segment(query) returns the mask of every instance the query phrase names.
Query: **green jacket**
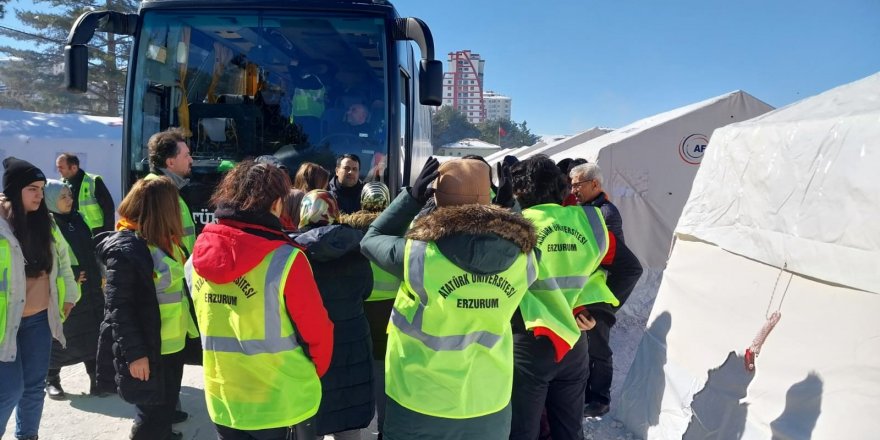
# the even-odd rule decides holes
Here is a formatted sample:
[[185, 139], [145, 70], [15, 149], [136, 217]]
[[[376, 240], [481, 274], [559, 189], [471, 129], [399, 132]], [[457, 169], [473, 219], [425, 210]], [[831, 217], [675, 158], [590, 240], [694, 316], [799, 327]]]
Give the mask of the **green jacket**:
[[443, 255], [458, 266], [467, 271], [483, 274], [497, 274], [508, 268], [525, 249], [530, 250], [536, 245], [534, 226], [520, 215], [492, 206], [469, 205], [440, 208], [418, 219], [408, 233], [407, 228], [423, 206], [404, 190], [370, 226], [361, 243], [361, 252], [382, 269], [402, 279], [406, 238], [435, 242]]

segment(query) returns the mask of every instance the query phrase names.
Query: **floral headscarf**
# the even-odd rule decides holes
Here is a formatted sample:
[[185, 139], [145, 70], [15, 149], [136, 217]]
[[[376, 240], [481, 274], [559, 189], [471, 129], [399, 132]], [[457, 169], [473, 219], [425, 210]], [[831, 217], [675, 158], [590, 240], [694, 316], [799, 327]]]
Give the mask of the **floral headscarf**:
[[340, 215], [337, 202], [334, 197], [328, 190], [317, 189], [309, 192], [304, 196], [300, 206], [300, 215], [299, 228], [310, 226], [324, 226], [336, 223]]

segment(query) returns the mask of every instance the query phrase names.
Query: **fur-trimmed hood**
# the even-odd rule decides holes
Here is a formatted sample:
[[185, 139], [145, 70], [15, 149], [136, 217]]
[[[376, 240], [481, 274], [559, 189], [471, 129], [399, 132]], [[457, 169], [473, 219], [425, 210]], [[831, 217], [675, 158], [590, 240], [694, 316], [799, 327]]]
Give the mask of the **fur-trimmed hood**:
[[486, 274], [493, 274], [506, 270], [520, 254], [532, 251], [537, 243], [536, 233], [532, 223], [520, 215], [495, 206], [473, 204], [439, 208], [427, 215], [418, 219], [405, 237], [415, 240], [436, 242], [441, 253], [458, 266], [471, 272]]
[[348, 225], [363, 232], [365, 232], [376, 218], [382, 213], [380, 212], [373, 212], [364, 210], [360, 210], [352, 214], [343, 214], [340, 218], [339, 223]]

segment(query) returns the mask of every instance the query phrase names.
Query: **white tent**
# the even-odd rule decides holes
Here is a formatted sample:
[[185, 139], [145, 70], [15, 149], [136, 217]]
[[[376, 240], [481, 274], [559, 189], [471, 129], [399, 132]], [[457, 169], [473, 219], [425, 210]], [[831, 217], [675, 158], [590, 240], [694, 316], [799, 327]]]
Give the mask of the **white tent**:
[[529, 146], [524, 146], [510, 149], [503, 154], [499, 154], [497, 155], [493, 154], [491, 159], [486, 159], [490, 166], [494, 166], [497, 163], [502, 161], [507, 155], [516, 156], [524, 151], [526, 151], [533, 147]]
[[550, 143], [536, 148], [531, 148], [518, 154], [518, 159], [523, 160], [538, 154], [543, 154], [549, 156], [561, 151], [565, 151], [572, 147], [583, 143], [612, 131], [612, 129], [606, 128], [594, 127], [583, 132]]
[[[880, 73], [756, 118], [716, 130], [675, 231], [676, 239], [650, 319], [614, 414], [631, 431], [651, 439], [876, 439], [880, 428], [880, 328], [877, 324], [880, 303]], [[745, 369], [743, 355], [774, 311], [782, 316], [767, 336], [751, 374]]]
[[8, 156], [14, 156], [29, 161], [42, 170], [48, 178], [60, 179], [55, 166], [56, 157], [64, 152], [73, 152], [79, 157], [81, 168], [87, 172], [101, 175], [116, 205], [121, 201], [122, 191], [121, 173], [122, 167], [121, 143], [122, 139], [122, 117], [102, 117], [74, 114], [49, 114], [6, 109], [0, 109], [0, 160]]
[[742, 91], [737, 91], [643, 119], [583, 143], [553, 154], [551, 158], [557, 162], [564, 158], [583, 158], [599, 165], [602, 170], [605, 190], [622, 214], [626, 243], [640, 259], [646, 269], [662, 270], [667, 259], [673, 230], [690, 191], [693, 179], [710, 137], [715, 129], [731, 123], [747, 120], [771, 110], [770, 106]]

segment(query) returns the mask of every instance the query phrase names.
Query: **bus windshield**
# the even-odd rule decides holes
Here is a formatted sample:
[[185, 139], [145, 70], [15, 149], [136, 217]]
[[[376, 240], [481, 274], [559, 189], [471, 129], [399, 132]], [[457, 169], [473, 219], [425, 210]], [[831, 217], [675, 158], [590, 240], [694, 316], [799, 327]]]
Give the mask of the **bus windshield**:
[[320, 164], [332, 172], [339, 154], [355, 154], [360, 158], [362, 179], [387, 181], [385, 165], [388, 149], [386, 122], [388, 117], [385, 21], [380, 17], [270, 10], [146, 11], [138, 38], [133, 68], [129, 139], [130, 181], [148, 173], [147, 140], [155, 133], [173, 125], [185, 130], [194, 161], [191, 186], [212, 190], [223, 173], [238, 162], [263, 155], [276, 155], [292, 174], [306, 161]]

